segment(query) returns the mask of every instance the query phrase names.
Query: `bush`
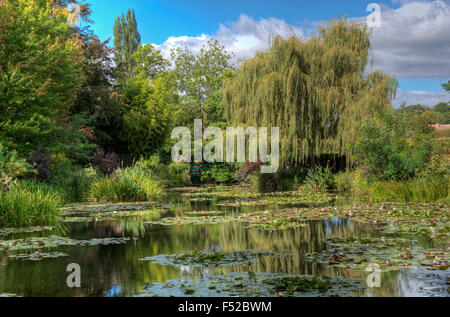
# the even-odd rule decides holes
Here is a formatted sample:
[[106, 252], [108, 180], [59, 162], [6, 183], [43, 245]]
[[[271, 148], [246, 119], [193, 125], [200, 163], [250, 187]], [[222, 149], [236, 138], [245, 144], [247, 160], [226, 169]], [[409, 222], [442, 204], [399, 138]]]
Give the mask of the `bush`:
[[201, 182], [222, 184], [225, 183], [231, 183], [236, 182], [236, 176], [235, 178], [236, 173], [239, 169], [240, 163], [215, 163], [213, 164], [209, 164], [210, 168], [203, 172], [201, 176]]
[[335, 175], [336, 185], [336, 189], [341, 193], [346, 193], [357, 196], [368, 195], [370, 192], [369, 179], [362, 169], [358, 169], [356, 170], [343, 172]]
[[186, 163], [171, 163], [167, 165], [161, 163], [158, 155], [154, 155], [147, 159], [141, 159], [134, 165], [139, 169], [146, 173], [150, 174], [155, 178], [163, 185], [167, 187], [172, 187], [185, 186], [189, 184], [190, 180], [189, 171], [190, 173], [190, 165]]
[[305, 181], [305, 186], [309, 189], [315, 191], [323, 191], [336, 189], [336, 182], [333, 174], [330, 168], [327, 165], [325, 168], [321, 167], [317, 168], [317, 170], [311, 169], [308, 172]]
[[77, 165], [73, 165], [71, 160], [67, 158], [64, 154], [59, 154], [52, 157], [53, 163], [50, 167], [51, 178], [47, 183], [60, 193], [65, 203], [73, 203], [86, 201], [88, 199], [90, 186], [95, 179], [96, 173], [93, 168], [83, 168]]
[[27, 162], [31, 164], [35, 168], [37, 172], [37, 179], [40, 181], [47, 181], [51, 178], [50, 166], [53, 162], [50, 152], [42, 149], [42, 145], [40, 144], [35, 152], [31, 153], [27, 159]]
[[120, 169], [117, 172], [110, 176], [100, 177], [95, 180], [91, 187], [91, 196], [98, 201], [124, 202], [139, 201], [150, 201], [159, 197], [162, 192], [162, 188], [158, 182], [152, 178], [150, 173], [143, 171], [141, 168], [133, 167], [134, 168]]
[[269, 173], [267, 174], [256, 172], [251, 176], [251, 180], [252, 188], [253, 190], [259, 192], [257, 193], [262, 193], [273, 192], [277, 191], [277, 186], [276, 179], [274, 175]]
[[404, 111], [386, 110], [381, 110], [375, 117], [367, 120], [361, 125], [356, 144], [354, 148], [357, 160], [362, 165], [368, 166], [371, 172], [379, 178], [387, 180], [407, 179], [413, 176], [416, 170], [423, 168], [426, 164], [433, 149], [431, 138], [431, 132], [428, 125], [424, 125], [423, 122], [415, 120]]
[[448, 190], [449, 176], [443, 177], [428, 177], [413, 179], [405, 181], [386, 181], [376, 182], [372, 184], [371, 189], [373, 195], [376, 199], [384, 201], [416, 202], [432, 202], [447, 198], [448, 196]]
[[278, 191], [288, 191], [301, 184], [304, 180], [306, 176], [305, 174], [305, 170], [300, 168], [290, 167], [292, 168], [285, 168], [281, 169], [276, 173], [274, 174], [275, 178], [275, 183], [276, 181]]
[[[304, 169], [294, 167], [288, 168], [283, 168], [278, 170], [278, 172], [270, 174], [261, 174], [259, 168], [260, 164], [253, 167], [253, 175], [249, 178], [251, 179], [252, 189], [260, 193], [280, 191], [288, 191], [294, 189], [297, 185], [301, 184], [305, 177]], [[240, 172], [241, 174], [242, 167]]]
[[37, 174], [31, 165], [24, 159], [20, 159], [16, 151], [6, 152], [0, 143], [0, 175], [3, 173], [5, 178], [20, 179], [27, 178]]
[[10, 186], [8, 191], [0, 191], [0, 227], [21, 227], [47, 225], [57, 226], [59, 223], [59, 208], [61, 204], [61, 198], [57, 193], [50, 191], [46, 185], [26, 182], [22, 183], [16, 182]]
[[96, 167], [99, 171], [105, 175], [110, 175], [118, 169], [120, 165], [120, 160], [119, 156], [115, 153], [105, 153], [103, 149], [98, 149], [94, 152], [92, 162], [94, 167]]

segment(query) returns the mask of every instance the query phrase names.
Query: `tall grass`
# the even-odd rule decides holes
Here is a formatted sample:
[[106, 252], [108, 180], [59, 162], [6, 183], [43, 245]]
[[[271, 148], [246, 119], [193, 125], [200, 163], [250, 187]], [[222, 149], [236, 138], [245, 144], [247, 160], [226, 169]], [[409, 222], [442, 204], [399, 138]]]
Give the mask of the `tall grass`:
[[174, 163], [167, 165], [159, 165], [154, 172], [158, 180], [164, 185], [168, 187], [185, 186], [189, 183], [189, 176], [190, 168], [189, 164], [183, 163]]
[[44, 185], [36, 183], [28, 183], [24, 182], [23, 184], [14, 184], [10, 186], [8, 191], [0, 191], [0, 227], [22, 227], [44, 225], [58, 226], [59, 222], [59, 208], [62, 201], [60, 196], [55, 192], [51, 191]]
[[331, 170], [328, 166], [325, 167], [320, 167], [315, 170], [312, 169], [308, 171], [305, 181], [305, 187], [310, 190], [318, 192], [336, 189], [336, 181], [334, 175]]
[[163, 185], [167, 187], [172, 187], [185, 186], [189, 184], [190, 180], [189, 171], [190, 173], [190, 164], [184, 163], [180, 163], [162, 164], [157, 156], [154, 156], [149, 159], [141, 159], [136, 163], [134, 168], [140, 169], [142, 172], [149, 173]]
[[162, 187], [157, 181], [152, 178], [150, 174], [137, 167], [132, 168], [121, 169], [111, 176], [100, 177], [95, 180], [91, 186], [90, 193], [92, 197], [98, 201], [124, 202], [139, 201], [150, 201], [155, 199], [161, 195], [162, 191]]
[[388, 201], [415, 202], [434, 202], [439, 200], [448, 198], [449, 193], [448, 190], [449, 177], [425, 177], [421, 178], [401, 181], [387, 181], [375, 182], [371, 187], [371, 191], [374, 197], [379, 200]]

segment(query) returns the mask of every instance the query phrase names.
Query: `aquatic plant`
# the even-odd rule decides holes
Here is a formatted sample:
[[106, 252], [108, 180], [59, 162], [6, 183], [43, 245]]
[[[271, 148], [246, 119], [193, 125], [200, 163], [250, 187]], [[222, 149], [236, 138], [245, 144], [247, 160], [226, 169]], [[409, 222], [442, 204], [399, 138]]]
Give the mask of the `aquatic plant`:
[[162, 186], [148, 174], [137, 168], [128, 168], [126, 169], [120, 169], [114, 174], [115, 175], [97, 178], [91, 186], [91, 196], [98, 201], [124, 202], [139, 201], [149, 201], [154, 200], [160, 196], [162, 192]]
[[233, 265], [246, 264], [254, 262], [259, 258], [265, 256], [277, 256], [277, 254], [268, 251], [250, 250], [242, 250], [223, 252], [204, 252], [197, 250], [195, 250], [190, 253], [184, 254], [176, 254], [170, 255], [164, 254], [156, 256], [148, 257], [141, 259], [143, 261], [151, 261], [157, 264], [164, 265], [179, 265], [202, 266], [216, 266]]
[[401, 181], [389, 181], [375, 182], [371, 187], [372, 194], [377, 199], [381, 201], [391, 201], [414, 202], [434, 202], [448, 197], [449, 193], [448, 189], [449, 179], [446, 175], [441, 177], [427, 177]]
[[61, 204], [61, 197], [56, 193], [51, 191], [44, 185], [36, 183], [30, 183], [22, 185], [18, 182], [9, 187], [9, 191], [0, 191], [0, 227], [21, 227], [47, 225], [55, 226], [59, 224], [59, 217], [60, 213], [59, 208]]

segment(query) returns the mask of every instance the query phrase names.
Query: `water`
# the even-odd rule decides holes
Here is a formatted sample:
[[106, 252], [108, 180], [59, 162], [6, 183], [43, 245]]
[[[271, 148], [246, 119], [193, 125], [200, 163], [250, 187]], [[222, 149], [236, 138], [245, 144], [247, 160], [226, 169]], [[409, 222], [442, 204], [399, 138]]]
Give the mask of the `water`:
[[[133, 296], [141, 294], [144, 289], [153, 283], [163, 283], [168, 280], [198, 278], [208, 273], [225, 274], [232, 272], [281, 273], [320, 276], [336, 276], [361, 279], [362, 288], [358, 292], [358, 296], [448, 296], [448, 288], [445, 284], [448, 278], [447, 271], [432, 271], [409, 269], [381, 273], [381, 288], [369, 288], [364, 280], [370, 273], [305, 261], [301, 256], [308, 252], [325, 250], [324, 239], [336, 237], [373, 237], [379, 234], [373, 225], [341, 219], [306, 221], [306, 226], [293, 229], [272, 231], [251, 229], [246, 228], [246, 224], [239, 222], [175, 226], [164, 226], [145, 223], [145, 219], [130, 217], [114, 220], [91, 222], [67, 223], [67, 237], [75, 239], [84, 239], [118, 237], [136, 237], [137, 239], [121, 245], [77, 246], [61, 246], [51, 250], [69, 254], [70, 256], [39, 261], [25, 261], [8, 258], [8, 252], [0, 252], [0, 293], [10, 293], [22, 296]], [[166, 266], [139, 260], [147, 257], [162, 254], [176, 254], [190, 252], [194, 250], [208, 251], [246, 250], [270, 251], [290, 255], [278, 257], [268, 256], [262, 257], [255, 263], [214, 268], [183, 266]], [[216, 206], [212, 201], [191, 201], [176, 192], [167, 194], [164, 217], [175, 216], [186, 216], [186, 211], [223, 210], [227, 215], [250, 211], [246, 208]], [[66, 284], [67, 275], [66, 268], [69, 263], [78, 263], [81, 268], [82, 288], [69, 288]], [[26, 234], [14, 234], [0, 238], [6, 240], [34, 236], [42, 236], [56, 234], [53, 232], [39, 232]]]

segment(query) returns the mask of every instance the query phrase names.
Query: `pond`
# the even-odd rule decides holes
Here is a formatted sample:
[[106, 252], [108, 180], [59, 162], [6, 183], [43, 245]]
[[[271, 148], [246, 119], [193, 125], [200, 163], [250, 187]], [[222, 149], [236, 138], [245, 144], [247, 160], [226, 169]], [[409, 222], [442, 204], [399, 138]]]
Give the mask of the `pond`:
[[[3, 241], [3, 251], [0, 243], [0, 293], [25, 296], [241, 296], [448, 296], [449, 270], [447, 266], [437, 269], [424, 265], [391, 269], [361, 268], [361, 257], [374, 252], [384, 252], [389, 240], [399, 241], [394, 250], [406, 250], [405, 259], [413, 258], [415, 250], [440, 250], [439, 257], [448, 258], [448, 241], [436, 242], [424, 235], [416, 234], [405, 237], [398, 233], [389, 234], [379, 229], [383, 224], [341, 217], [298, 220], [293, 227], [280, 220], [269, 222], [272, 227], [262, 227], [250, 217], [239, 218], [257, 212], [261, 214], [275, 214], [283, 208], [307, 208], [338, 205], [336, 200], [309, 202], [290, 202], [284, 199], [261, 200], [255, 204], [253, 199], [236, 201], [234, 197], [214, 197], [195, 193], [196, 188], [167, 192], [162, 203], [148, 204], [86, 204], [70, 206], [65, 209], [64, 225], [67, 229], [36, 228], [27, 232], [0, 230], [0, 242]], [[69, 288], [65, 282], [69, 273], [65, 270], [70, 263], [79, 264], [81, 269], [81, 288]], [[332, 248], [339, 248], [353, 254], [351, 261], [342, 261], [343, 254]], [[366, 279], [375, 272], [379, 275], [379, 285], [372, 285]], [[377, 241], [377, 246], [371, 248], [363, 241]], [[390, 253], [383, 253], [388, 259]]]

